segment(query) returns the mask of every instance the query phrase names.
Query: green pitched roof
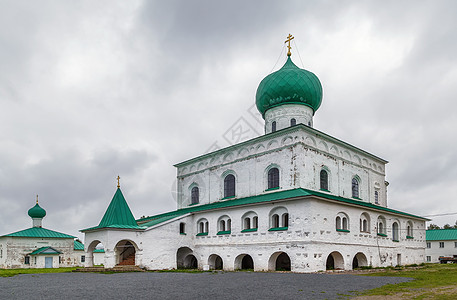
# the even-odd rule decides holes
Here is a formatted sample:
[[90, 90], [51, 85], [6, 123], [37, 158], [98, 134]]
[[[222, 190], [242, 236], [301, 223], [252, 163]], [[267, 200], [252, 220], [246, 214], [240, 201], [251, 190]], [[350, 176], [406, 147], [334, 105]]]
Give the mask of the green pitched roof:
[[122, 193], [120, 188], [118, 188], [109, 205], [103, 217], [98, 226], [93, 227], [81, 230], [82, 232], [95, 229], [108, 228], [134, 229], [143, 229], [137, 223]]
[[156, 225], [176, 217], [178, 217], [188, 213], [194, 213], [223, 208], [233, 207], [243, 205], [267, 202], [272, 202], [280, 200], [291, 199], [302, 197], [314, 196], [327, 199], [373, 209], [407, 216], [427, 220], [426, 218], [380, 206], [362, 201], [345, 198], [306, 189], [298, 188], [297, 189], [287, 190], [270, 193], [254, 196], [216, 202], [208, 204], [198, 205], [185, 208], [137, 220], [138, 223], [142, 226], [148, 227]]
[[74, 243], [74, 250], [84, 250], [84, 245], [80, 242], [77, 240], [75, 240]]
[[31, 255], [38, 255], [43, 254], [41, 255], [50, 254], [61, 254], [63, 253], [57, 250], [52, 247], [46, 246], [37, 249], [30, 253], [28, 254]]
[[457, 229], [438, 229], [434, 230], [426, 230], [426, 240], [429, 241], [433, 241], [452, 240], [457, 240]]
[[39, 238], [69, 238], [74, 239], [75, 237], [73, 236], [58, 232], [47, 229], [40, 227], [33, 227], [31, 228], [12, 233], [5, 235], [1, 236], [4, 237], [20, 237]]

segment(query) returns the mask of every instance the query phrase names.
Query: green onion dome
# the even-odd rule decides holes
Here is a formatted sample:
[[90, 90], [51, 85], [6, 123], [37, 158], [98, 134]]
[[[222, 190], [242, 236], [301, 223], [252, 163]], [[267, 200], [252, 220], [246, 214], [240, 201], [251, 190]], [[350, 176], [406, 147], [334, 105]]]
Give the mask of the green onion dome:
[[288, 55], [287, 61], [281, 69], [265, 77], [260, 83], [256, 93], [256, 104], [259, 111], [263, 116], [268, 109], [284, 104], [302, 104], [311, 107], [314, 113], [321, 105], [323, 92], [321, 83], [315, 74], [309, 71], [297, 67]]
[[42, 208], [40, 207], [38, 203], [36, 203], [36, 205], [28, 210], [28, 215], [32, 218], [44, 218], [46, 215], [46, 211]]

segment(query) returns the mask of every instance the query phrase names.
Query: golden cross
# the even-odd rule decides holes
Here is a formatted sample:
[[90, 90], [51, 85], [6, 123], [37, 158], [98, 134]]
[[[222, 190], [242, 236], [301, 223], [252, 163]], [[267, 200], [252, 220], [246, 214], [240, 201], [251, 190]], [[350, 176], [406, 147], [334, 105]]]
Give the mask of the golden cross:
[[118, 183], [117, 188], [120, 188], [120, 176], [117, 177], [117, 181]]
[[36, 204], [38, 204], [38, 195], [36, 195]]
[[284, 42], [287, 43], [288, 43], [288, 51], [287, 56], [291, 56], [291, 51], [290, 53], [291, 48], [290, 43], [291, 40], [295, 38], [290, 34], [289, 34], [286, 41]]

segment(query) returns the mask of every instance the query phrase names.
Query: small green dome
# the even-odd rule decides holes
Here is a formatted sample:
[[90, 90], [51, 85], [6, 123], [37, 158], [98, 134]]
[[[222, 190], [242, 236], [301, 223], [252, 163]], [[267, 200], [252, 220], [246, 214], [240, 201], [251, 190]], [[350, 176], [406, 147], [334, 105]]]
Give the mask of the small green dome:
[[38, 202], [35, 206], [28, 210], [28, 215], [32, 218], [44, 218], [46, 215], [46, 211], [38, 205]]
[[321, 84], [316, 75], [309, 71], [299, 68], [294, 64], [289, 56], [286, 62], [282, 68], [264, 78], [259, 85], [256, 94], [256, 104], [259, 111], [263, 117], [267, 110], [273, 107], [288, 103], [293, 104], [301, 104], [306, 105], [312, 108], [314, 113], [320, 107], [323, 93]]

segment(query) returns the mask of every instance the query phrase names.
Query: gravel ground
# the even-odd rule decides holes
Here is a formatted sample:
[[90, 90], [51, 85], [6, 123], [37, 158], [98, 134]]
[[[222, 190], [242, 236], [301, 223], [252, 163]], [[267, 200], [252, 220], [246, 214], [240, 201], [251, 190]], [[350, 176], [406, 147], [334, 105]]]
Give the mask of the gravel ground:
[[375, 288], [387, 284], [408, 281], [408, 278], [380, 277], [372, 277], [349, 275], [277, 273], [232, 272], [198, 273], [159, 273], [146, 272], [142, 273], [121, 273], [113, 274], [79, 273], [30, 274], [7, 277], [0, 277], [0, 299], [107, 299], [111, 298], [144, 299], [285, 299], [340, 299], [354, 291], [358, 291]]

